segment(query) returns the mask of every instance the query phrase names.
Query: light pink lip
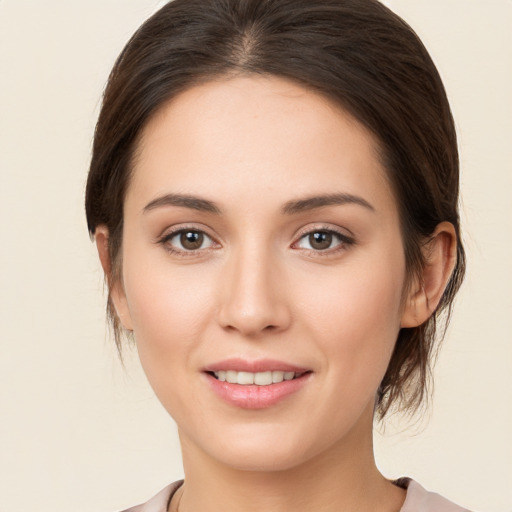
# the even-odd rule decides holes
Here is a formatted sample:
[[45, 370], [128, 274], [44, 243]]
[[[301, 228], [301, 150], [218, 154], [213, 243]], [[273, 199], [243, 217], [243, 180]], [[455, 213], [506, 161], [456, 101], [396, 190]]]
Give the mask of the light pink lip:
[[202, 371], [209, 372], [217, 372], [222, 370], [241, 371], [249, 372], [253, 373], [271, 371], [279, 371], [300, 373], [304, 373], [311, 370], [277, 360], [267, 359], [262, 359], [250, 361], [239, 358], [232, 358], [226, 360], [220, 361], [206, 366]]
[[[286, 398], [300, 391], [311, 379], [313, 372], [306, 368], [276, 360], [266, 359], [250, 361], [239, 359], [230, 359], [220, 361], [207, 366], [203, 369], [205, 377], [212, 391], [225, 402], [235, 407], [243, 409], [263, 409], [271, 407], [281, 402]], [[295, 372], [300, 375], [293, 379], [265, 386], [232, 384], [218, 379], [212, 374], [222, 370], [245, 371], [253, 373], [271, 371]]]

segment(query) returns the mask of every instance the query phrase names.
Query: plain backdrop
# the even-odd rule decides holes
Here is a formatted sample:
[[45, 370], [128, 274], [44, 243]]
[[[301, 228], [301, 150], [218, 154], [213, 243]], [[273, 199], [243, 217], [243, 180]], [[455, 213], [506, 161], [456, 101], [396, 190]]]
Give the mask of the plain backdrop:
[[[0, 512], [112, 512], [143, 501], [182, 474], [175, 424], [152, 395], [134, 355], [128, 357], [125, 371], [121, 367], [105, 328], [102, 277], [94, 248], [88, 237], [83, 210], [84, 185], [102, 90], [113, 61], [137, 26], [162, 3], [155, 0], [0, 0], [0, 292]], [[395, 418], [376, 439], [377, 463], [388, 477], [407, 475], [473, 510], [492, 512], [512, 511], [512, 290], [512, 2], [508, 0], [389, 0], [385, 2], [412, 25], [428, 47], [444, 79], [460, 137], [464, 234], [469, 260], [467, 277], [437, 366], [434, 404], [428, 417], [412, 428]]]

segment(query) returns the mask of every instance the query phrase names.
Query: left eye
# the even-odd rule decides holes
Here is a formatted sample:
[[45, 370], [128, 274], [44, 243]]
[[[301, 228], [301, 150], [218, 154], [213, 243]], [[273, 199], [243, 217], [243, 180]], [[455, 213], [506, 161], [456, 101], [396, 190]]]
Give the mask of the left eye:
[[181, 251], [194, 251], [211, 247], [214, 243], [212, 239], [202, 231], [192, 230], [181, 230], [167, 237], [166, 238], [166, 242], [174, 249]]
[[343, 236], [335, 232], [326, 230], [317, 230], [309, 233], [300, 238], [299, 242], [295, 245], [300, 248], [318, 251], [324, 251], [343, 244], [345, 242], [349, 242]]

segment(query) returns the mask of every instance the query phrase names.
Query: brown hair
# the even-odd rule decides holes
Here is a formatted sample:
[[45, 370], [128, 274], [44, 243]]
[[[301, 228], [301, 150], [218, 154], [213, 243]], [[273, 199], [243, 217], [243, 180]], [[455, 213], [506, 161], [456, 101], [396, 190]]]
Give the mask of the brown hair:
[[[441, 221], [449, 221], [454, 225], [457, 236], [457, 263], [437, 310], [427, 322], [417, 328], [401, 328], [389, 366], [380, 387], [376, 406], [381, 418], [393, 403], [406, 410], [415, 410], [425, 398], [435, 344], [437, 320], [444, 310], [447, 323], [454, 297], [462, 281], [465, 265], [464, 251], [460, 239], [458, 204], [459, 174], [456, 136], [452, 117], [444, 88], [436, 68], [419, 38], [405, 22], [376, 0], [174, 0], [166, 5], [143, 24], [132, 37], [118, 58], [110, 75], [96, 129], [86, 193], [86, 211], [89, 230], [92, 235], [98, 225], [106, 225], [109, 231], [109, 250], [113, 273], [108, 278], [110, 284], [120, 278], [124, 198], [130, 179], [131, 163], [141, 132], [153, 114], [172, 97], [194, 85], [219, 76], [239, 74], [267, 74], [290, 79], [325, 96], [340, 105], [377, 136], [380, 143], [381, 157], [398, 202], [408, 276], [419, 274], [424, 264], [422, 246]], [[122, 331], [109, 295], [108, 309], [119, 350]]]

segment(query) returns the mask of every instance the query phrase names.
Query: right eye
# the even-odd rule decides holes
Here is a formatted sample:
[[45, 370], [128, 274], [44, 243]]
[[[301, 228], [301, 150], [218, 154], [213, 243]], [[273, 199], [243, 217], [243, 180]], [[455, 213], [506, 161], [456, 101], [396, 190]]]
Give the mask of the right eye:
[[193, 229], [182, 229], [168, 234], [162, 239], [162, 243], [172, 252], [192, 252], [210, 248], [215, 246], [215, 242], [207, 234], [202, 231]]

